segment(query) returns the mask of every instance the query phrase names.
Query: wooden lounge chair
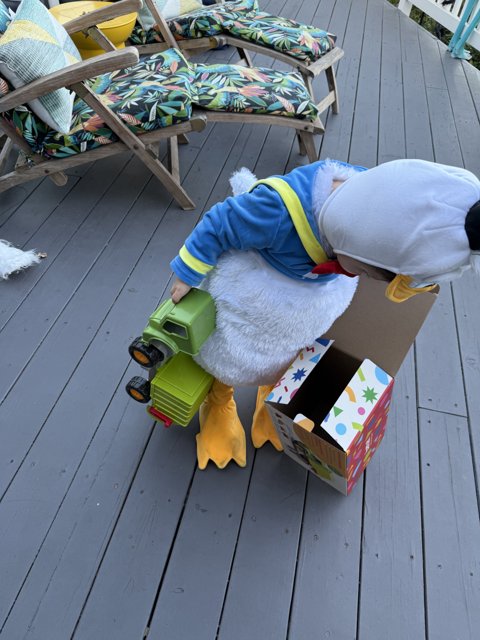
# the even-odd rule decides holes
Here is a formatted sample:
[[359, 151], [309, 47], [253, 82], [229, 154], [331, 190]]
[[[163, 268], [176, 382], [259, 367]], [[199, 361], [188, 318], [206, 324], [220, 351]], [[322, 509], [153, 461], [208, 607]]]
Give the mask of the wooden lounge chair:
[[[343, 49], [335, 45], [336, 36], [323, 30], [259, 11], [257, 0], [233, 0], [212, 5], [167, 21], [161, 15], [154, 0], [145, 0], [145, 6], [151, 14], [154, 25], [144, 30], [138, 21], [129, 40], [143, 52], [158, 51], [159, 45], [174, 46], [174, 40], [186, 54], [194, 54], [226, 44], [236, 47], [241, 63], [253, 67], [249, 53], [258, 53], [291, 66], [300, 73], [321, 115], [331, 106], [333, 113], [339, 113], [339, 99], [334, 66], [344, 55]], [[312, 80], [324, 72], [328, 86], [328, 92], [322, 99], [316, 100]]]
[[[294, 129], [297, 135], [301, 154], [306, 155], [311, 163], [319, 158], [315, 147], [314, 136], [324, 132], [324, 126], [319, 115], [331, 102], [326, 99], [316, 105], [311, 96], [311, 87], [297, 71], [275, 70], [271, 68], [251, 66], [248, 58], [249, 65], [241, 64], [216, 64], [212, 65], [196, 64], [189, 59], [188, 63], [195, 73], [193, 102], [195, 114], [203, 113], [208, 121], [223, 122], [240, 122], [279, 126]], [[156, 21], [156, 28], [161, 37], [161, 41], [147, 47], [139, 46], [140, 51], [157, 51], [169, 47], [180, 52], [185, 56], [198, 50], [194, 47], [183, 47], [184, 41], [176, 40], [165, 21], [158, 11], [153, 0], [145, 0]], [[221, 38], [216, 38], [215, 42], [221, 45]]]
[[[129, 149], [135, 153], [161, 182], [184, 209], [193, 209], [193, 203], [180, 185], [178, 159], [177, 136], [203, 128], [206, 120], [277, 125], [294, 129], [298, 135], [301, 153], [307, 154], [310, 162], [317, 159], [313, 135], [323, 132], [323, 126], [300, 74], [234, 65], [199, 65], [188, 62], [174, 40], [171, 48], [139, 58], [138, 52], [130, 47], [83, 61], [36, 80], [18, 89], [10, 90], [0, 98], [0, 128], [9, 138], [0, 155], [0, 167], [4, 165], [12, 145], [19, 147], [28, 161], [18, 164], [13, 171], [0, 176], [0, 191], [33, 178], [48, 175], [59, 185], [66, 182], [65, 169]], [[65, 135], [52, 130], [25, 105], [33, 99], [46, 94], [59, 87], [69, 87], [76, 95], [71, 131]], [[136, 9], [140, 0], [122, 0], [116, 3], [80, 17], [64, 25], [70, 34], [80, 30], [86, 32], [107, 50], [115, 48], [95, 25]], [[152, 124], [149, 108], [134, 106], [138, 99], [130, 101], [131, 92], [144, 83], [146, 67], [156, 92], [153, 98], [158, 113], [166, 113]], [[165, 137], [170, 143], [170, 172], [160, 161], [153, 145]], [[147, 83], [146, 90], [152, 102], [151, 88]]]
[[[191, 76], [170, 71], [179, 59], [175, 51], [159, 53], [149, 57], [148, 62], [155, 67], [155, 72], [145, 79], [145, 65], [134, 46], [119, 50], [112, 50], [100, 56], [77, 63], [39, 78], [15, 90], [0, 77], [0, 88], [4, 90], [0, 102], [0, 130], [7, 138], [0, 151], [0, 192], [20, 183], [42, 176], [49, 176], [56, 184], [63, 185], [67, 179], [63, 171], [75, 166], [130, 149], [160, 181], [183, 209], [194, 209], [194, 204], [180, 184], [177, 142], [177, 136], [205, 127], [205, 117], [201, 114], [193, 115], [190, 91]], [[59, 134], [39, 119], [26, 104], [63, 86], [76, 93], [71, 131], [67, 134]], [[140, 0], [122, 0], [93, 13], [84, 15], [64, 25], [69, 34], [79, 31], [88, 31], [107, 49], [113, 49], [95, 25], [116, 16], [135, 11], [140, 7]], [[166, 168], [158, 156], [159, 140], [167, 140], [170, 146], [169, 155], [170, 169]], [[24, 152], [19, 155], [20, 160], [12, 171], [4, 173], [10, 151], [15, 146]], [[132, 89], [138, 90], [138, 99], [132, 102], [129, 97]], [[150, 102], [142, 103], [143, 90], [148, 94]], [[152, 106], [156, 99], [158, 104], [152, 118]]]

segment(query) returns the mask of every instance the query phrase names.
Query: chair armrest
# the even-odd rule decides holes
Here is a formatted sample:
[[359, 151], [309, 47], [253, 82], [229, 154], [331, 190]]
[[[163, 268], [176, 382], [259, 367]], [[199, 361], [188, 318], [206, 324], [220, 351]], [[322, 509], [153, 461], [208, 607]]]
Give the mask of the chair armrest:
[[69, 34], [85, 30], [91, 27], [120, 16], [139, 11], [142, 5], [142, 0], [120, 0], [99, 9], [86, 13], [63, 24], [63, 26]]
[[68, 88], [75, 84], [95, 77], [99, 75], [134, 65], [139, 61], [139, 55], [136, 47], [126, 47], [126, 48], [106, 53], [80, 62], [42, 77], [8, 93], [0, 99], [0, 113], [29, 102], [59, 88]]

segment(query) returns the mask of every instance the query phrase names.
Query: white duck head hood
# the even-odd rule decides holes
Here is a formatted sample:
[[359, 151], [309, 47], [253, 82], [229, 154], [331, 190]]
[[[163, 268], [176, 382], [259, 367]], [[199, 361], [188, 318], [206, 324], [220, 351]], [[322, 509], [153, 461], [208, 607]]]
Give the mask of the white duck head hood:
[[319, 214], [319, 227], [337, 255], [345, 255], [394, 273], [410, 276], [415, 286], [451, 280], [457, 277], [473, 264], [473, 255], [480, 252], [480, 182], [476, 176], [465, 169], [413, 159], [392, 161], [353, 175], [334, 191], [325, 202]]

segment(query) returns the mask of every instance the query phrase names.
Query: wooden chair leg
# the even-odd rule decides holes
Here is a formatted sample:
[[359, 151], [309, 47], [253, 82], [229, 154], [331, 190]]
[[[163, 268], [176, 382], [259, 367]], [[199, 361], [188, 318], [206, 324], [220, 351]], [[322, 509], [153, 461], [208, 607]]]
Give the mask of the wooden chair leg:
[[10, 139], [0, 133], [0, 175], [1, 175], [8, 159], [9, 155], [13, 148], [13, 145]]
[[97, 95], [91, 90], [89, 86], [80, 83], [72, 85], [72, 89], [91, 107], [114, 132], [129, 149], [134, 152], [145, 165], [159, 180], [180, 206], [183, 210], [191, 210], [195, 208], [195, 205], [177, 179], [167, 170], [151, 147], [147, 148], [140, 138], [133, 133], [109, 108], [102, 103]]
[[296, 134], [299, 147], [299, 151], [300, 155], [307, 155], [307, 151], [305, 145], [301, 136], [299, 132], [296, 133], [298, 134]]
[[[40, 166], [43, 174], [48, 176], [57, 186], [63, 186], [68, 182], [68, 177], [60, 171], [51, 171], [52, 166], [49, 164], [45, 165], [45, 159], [37, 154], [32, 153], [30, 148], [24, 139], [18, 133], [15, 129], [6, 122], [2, 122], [2, 126], [8, 136], [2, 148], [0, 144], [0, 176], [2, 176], [3, 171], [11, 145], [14, 143], [19, 149], [14, 168], [25, 167], [28, 163]], [[14, 176], [9, 176], [8, 181], [5, 176], [3, 191], [10, 182], [10, 178]], [[5, 132], [0, 131], [0, 136]], [[17, 183], [13, 181], [12, 186]]]
[[243, 64], [248, 67], [253, 67], [253, 64], [250, 55], [248, 51], [240, 47], [236, 47], [237, 49], [238, 54], [240, 58], [240, 63]]
[[168, 140], [168, 163], [170, 171], [174, 179], [180, 181], [179, 152], [178, 151], [178, 139], [175, 135]]
[[[68, 181], [68, 176], [61, 171], [55, 171], [55, 164], [48, 163], [45, 167], [44, 171], [47, 176], [55, 185], [60, 187], [65, 185]], [[26, 167], [30, 164], [44, 165], [44, 161], [38, 162], [32, 162], [34, 155], [26, 156], [25, 152], [21, 150], [18, 155], [15, 165], [16, 170], [21, 167]]]
[[[20, 150], [14, 170], [6, 174], [0, 173], [0, 193], [9, 189], [15, 186], [34, 179], [47, 177], [60, 187], [67, 183], [68, 177], [60, 170], [55, 170], [55, 161], [43, 159], [38, 163], [32, 162], [28, 162], [23, 152]], [[60, 159], [58, 162], [62, 162]]]
[[313, 102], [315, 102], [312, 78], [309, 73], [301, 73], [303, 79], [306, 87], [311, 97]]
[[192, 210], [196, 207], [194, 203], [180, 184], [178, 178], [176, 178], [168, 171], [157, 157], [146, 149], [143, 144], [138, 144], [131, 149], [160, 181], [171, 195], [184, 210]]
[[298, 136], [300, 149], [300, 153], [307, 156], [310, 162], [314, 162], [318, 159], [318, 155], [315, 146], [314, 138], [314, 134], [310, 132], [299, 131]]
[[339, 102], [338, 91], [335, 73], [332, 65], [325, 70], [329, 91], [333, 93], [334, 97], [334, 101], [332, 104], [332, 111], [335, 115], [339, 113]]

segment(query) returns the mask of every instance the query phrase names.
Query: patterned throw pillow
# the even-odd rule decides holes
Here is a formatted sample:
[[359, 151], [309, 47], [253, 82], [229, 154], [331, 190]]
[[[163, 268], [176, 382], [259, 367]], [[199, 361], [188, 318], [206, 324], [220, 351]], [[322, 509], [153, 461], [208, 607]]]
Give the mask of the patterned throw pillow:
[[[168, 20], [168, 27], [177, 40], [215, 36], [225, 31], [224, 23], [234, 20], [239, 16], [247, 17], [254, 14], [258, 9], [258, 0], [233, 0], [222, 4], [204, 5], [200, 8], [186, 14], [177, 16]], [[137, 22], [129, 39], [132, 44], [151, 44], [164, 41], [156, 26], [152, 24], [152, 20], [150, 20], [151, 27], [142, 27], [141, 22]]]
[[335, 47], [336, 36], [316, 27], [297, 22], [291, 19], [271, 15], [265, 12], [260, 12], [253, 16], [251, 14], [246, 17], [238, 15], [232, 20], [224, 23], [225, 31], [238, 38], [276, 50], [280, 52], [307, 62], [314, 62], [326, 53]]
[[0, 0], [0, 36], [5, 32], [7, 28], [11, 21], [11, 18], [9, 10], [4, 3]]
[[[156, 6], [162, 17], [166, 20], [182, 15], [187, 14], [196, 10], [203, 8], [202, 0], [154, 0]], [[138, 21], [144, 29], [149, 29], [155, 24], [155, 20], [144, 2], [142, 7], [138, 14]]]
[[[7, 30], [0, 39], [0, 74], [17, 88], [53, 72], [80, 61], [81, 57], [75, 45], [66, 31], [55, 19], [39, 0], [23, 0]], [[74, 96], [69, 90], [63, 88], [51, 92], [29, 103], [33, 111], [47, 124], [53, 129], [65, 133], [69, 131], [71, 122]]]

